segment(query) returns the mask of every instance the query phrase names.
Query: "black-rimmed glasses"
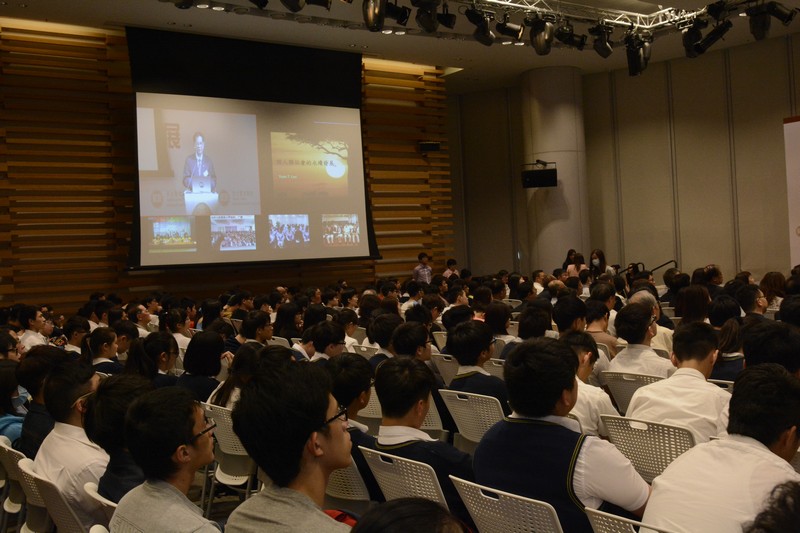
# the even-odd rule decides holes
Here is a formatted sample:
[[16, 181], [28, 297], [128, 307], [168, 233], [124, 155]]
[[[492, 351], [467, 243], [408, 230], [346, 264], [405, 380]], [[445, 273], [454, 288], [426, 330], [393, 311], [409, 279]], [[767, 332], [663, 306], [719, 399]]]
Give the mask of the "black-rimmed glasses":
[[337, 414], [330, 418], [325, 421], [322, 425], [324, 427], [337, 420], [346, 421], [348, 420], [347, 407], [341, 407], [340, 405], [340, 410]]
[[211, 421], [206, 417], [204, 417], [205, 422], [207, 427], [204, 430], [193, 436], [191, 438], [189, 442], [191, 444], [204, 435], [214, 430], [217, 426], [217, 424]]

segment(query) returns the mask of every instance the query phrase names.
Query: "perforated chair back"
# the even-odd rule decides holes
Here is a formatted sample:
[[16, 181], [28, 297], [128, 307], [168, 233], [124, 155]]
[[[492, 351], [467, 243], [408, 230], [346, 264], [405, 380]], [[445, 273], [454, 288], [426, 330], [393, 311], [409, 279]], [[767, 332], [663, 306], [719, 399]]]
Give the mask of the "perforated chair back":
[[424, 463], [403, 458], [363, 447], [359, 447], [363, 454], [379, 486], [387, 501], [407, 497], [419, 497], [435, 501], [448, 510], [448, 507], [434, 470], [431, 466]]
[[458, 428], [459, 433], [466, 439], [475, 443], [479, 442], [488, 429], [503, 418], [504, 414], [499, 400], [494, 397], [464, 392], [440, 389], [440, 393]]
[[502, 354], [502, 353], [506, 346], [506, 342], [501, 339], [497, 338], [495, 339], [494, 352], [496, 354]]
[[556, 511], [551, 505], [545, 502], [532, 499], [493, 489], [452, 476], [449, 477], [453, 482], [478, 529], [482, 533], [505, 533], [509, 532], [520, 533], [563, 533]]
[[234, 328], [237, 333], [241, 330], [242, 320], [238, 319], [231, 319], [231, 322]]
[[594, 533], [635, 533], [637, 527], [655, 533], [675, 533], [671, 530], [663, 529], [625, 518], [612, 514], [587, 507], [585, 510]]
[[504, 380], [504, 366], [505, 360], [501, 359], [494, 358], [487, 361], [484, 365], [484, 369], [492, 375]]
[[230, 409], [208, 403], [202, 404], [206, 412], [206, 416], [214, 421], [216, 425], [214, 432], [217, 442], [221, 450], [226, 454], [248, 456], [247, 452], [236, 434], [234, 433], [233, 428]]
[[358, 325], [352, 335], [352, 336], [359, 344], [363, 344], [363, 343], [367, 336], [366, 328], [359, 326]]
[[458, 361], [453, 356], [444, 354], [437, 354], [432, 355], [431, 359], [439, 372], [440, 373], [445, 384], [449, 385], [453, 378], [457, 373], [459, 365]]
[[353, 345], [354, 352], [360, 355], [366, 359], [369, 360], [375, 355], [377, 354], [378, 350], [377, 348], [367, 346], [357, 345]]
[[724, 380], [708, 379], [708, 382], [716, 385], [723, 389], [732, 394], [734, 387], [734, 381]]
[[428, 411], [419, 429], [429, 433], [433, 433], [433, 438], [439, 438], [444, 430], [442, 420], [435, 403], [431, 397]]
[[644, 480], [650, 483], [675, 459], [686, 451], [694, 446], [695, 442], [694, 437], [688, 429], [682, 427], [609, 415], [601, 415], [601, 419], [606, 426], [609, 436], [609, 440], [630, 460], [634, 467]]
[[49, 514], [57, 528], [61, 532], [76, 533], [87, 533], [87, 531], [61, 493], [53, 483], [36, 473], [34, 469], [33, 461], [27, 458], [20, 460], [18, 464], [23, 478], [31, 478], [44, 502]]
[[352, 462], [348, 467], [336, 470], [330, 475], [326, 489], [326, 494], [331, 497], [348, 500], [365, 501], [370, 501], [369, 493], [361, 475], [355, 464]]
[[108, 520], [110, 521], [113, 514], [117, 507], [116, 503], [103, 497], [98, 491], [98, 485], [93, 482], [88, 482], [84, 484], [84, 489], [91, 498], [100, 504]]
[[286, 338], [274, 336], [271, 339], [267, 340], [267, 344], [271, 346], [281, 346], [287, 348], [291, 348], [290, 342]]
[[441, 350], [445, 348], [447, 341], [447, 332], [441, 331], [434, 331], [432, 334], [437, 347]]
[[512, 308], [513, 309], [521, 305], [522, 301], [518, 299], [513, 299], [505, 298], [507, 299], [502, 299], [502, 302], [506, 304]]
[[641, 387], [664, 379], [663, 377], [650, 375], [619, 372], [604, 371], [600, 374], [605, 380], [608, 386], [620, 412], [624, 414], [627, 410], [633, 394]]
[[606, 344], [597, 342], [596, 344], [599, 350], [606, 355], [606, 356], [610, 361], [611, 357], [610, 354], [610, 350], [608, 346]]
[[224, 322], [225, 322], [230, 325], [234, 329], [234, 333], [238, 334], [238, 328], [231, 318], [222, 317]]
[[670, 355], [668, 351], [660, 348], [652, 348], [656, 353], [658, 355], [663, 358], [668, 359], [670, 358]]

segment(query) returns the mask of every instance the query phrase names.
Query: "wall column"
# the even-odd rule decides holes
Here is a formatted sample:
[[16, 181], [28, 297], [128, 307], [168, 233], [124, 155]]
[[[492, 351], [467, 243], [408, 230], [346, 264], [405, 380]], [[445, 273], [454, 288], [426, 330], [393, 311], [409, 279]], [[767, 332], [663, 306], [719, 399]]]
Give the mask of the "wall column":
[[580, 70], [572, 67], [549, 67], [530, 71], [522, 75], [523, 149], [524, 163], [531, 163], [539, 159], [557, 164], [558, 184], [555, 188], [527, 189], [527, 221], [528, 229], [531, 264], [533, 268], [540, 268], [549, 273], [562, 264], [568, 249], [573, 248], [583, 253], [588, 264], [590, 260], [589, 237], [589, 217], [587, 200], [586, 158], [582, 101], [582, 83]]

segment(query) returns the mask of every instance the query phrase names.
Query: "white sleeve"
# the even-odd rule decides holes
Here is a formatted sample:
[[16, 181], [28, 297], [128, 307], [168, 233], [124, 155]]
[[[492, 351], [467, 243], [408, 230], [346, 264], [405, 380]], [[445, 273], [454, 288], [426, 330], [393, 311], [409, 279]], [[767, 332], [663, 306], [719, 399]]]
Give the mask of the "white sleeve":
[[632, 464], [613, 444], [595, 437], [586, 437], [577, 461], [573, 481], [576, 495], [586, 507], [597, 508], [605, 501], [631, 511], [641, 508], [647, 502], [649, 495], [649, 486], [635, 470]]

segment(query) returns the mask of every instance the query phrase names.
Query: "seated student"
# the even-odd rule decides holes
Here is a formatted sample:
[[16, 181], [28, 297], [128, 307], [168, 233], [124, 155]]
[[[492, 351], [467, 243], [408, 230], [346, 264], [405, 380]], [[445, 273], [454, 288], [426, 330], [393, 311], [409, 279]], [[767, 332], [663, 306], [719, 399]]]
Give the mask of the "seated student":
[[325, 320], [313, 326], [312, 337], [315, 353], [310, 362], [318, 364], [324, 368], [332, 358], [338, 357], [344, 350], [345, 344], [345, 332], [343, 327], [338, 322]]
[[361, 517], [353, 528], [351, 533], [406, 533], [412, 531], [428, 533], [463, 533], [468, 530], [446, 509], [436, 502], [422, 498], [399, 498], [371, 508]]
[[295, 342], [291, 347], [295, 360], [299, 362], [308, 362], [315, 355], [315, 351], [312, 337], [313, 329], [314, 328], [308, 328], [303, 331], [299, 342]]
[[[272, 338], [273, 327], [270, 321], [270, 315], [264, 311], [258, 310], [254, 310], [247, 313], [242, 321], [239, 333], [235, 337], [239, 345], [247, 343], [254, 343], [257, 345], [264, 346], [268, 340]], [[237, 350], [231, 350], [234, 354]]]
[[712, 437], [724, 435], [728, 422], [728, 407], [731, 395], [720, 387], [708, 382], [718, 354], [716, 333], [710, 325], [700, 322], [679, 325], [674, 335], [672, 360], [678, 370], [669, 378], [640, 388], [634, 393], [625, 416], [633, 418], [680, 426], [689, 429], [695, 437], [695, 443], [706, 442]]
[[98, 482], [98, 491], [104, 497], [116, 503], [132, 489], [145, 481], [144, 474], [129, 452], [124, 437], [124, 422], [128, 407], [135, 399], [153, 389], [153, 383], [142, 376], [127, 374], [121, 374], [107, 378], [99, 384], [96, 392], [88, 398], [84, 419], [85, 431], [90, 440], [103, 448], [109, 456], [109, 461], [105, 472]]
[[214, 458], [213, 427], [205, 417], [203, 409], [188, 390], [178, 387], [165, 387], [140, 396], [130, 405], [125, 420], [124, 439], [133, 458], [144, 474], [146, 481], [128, 492], [120, 501], [110, 523], [110, 531], [161, 531], [203, 533], [218, 533], [220, 529], [217, 524], [203, 518], [200, 508], [186, 497], [197, 470], [212, 462]]
[[367, 329], [367, 339], [371, 343], [377, 343], [379, 347], [378, 351], [369, 361], [374, 371], [382, 362], [394, 357], [394, 355], [389, 348], [393, 333], [397, 327], [403, 324], [403, 319], [397, 315], [390, 313], [383, 313], [374, 318]]
[[800, 481], [789, 481], [777, 486], [773, 490], [769, 501], [766, 506], [744, 530], [744, 533], [782, 533], [790, 531], [800, 531]]
[[131, 344], [125, 366], [125, 374], [138, 374], [150, 380], [156, 388], [175, 385], [178, 377], [169, 373], [175, 366], [179, 353], [179, 346], [173, 335], [163, 331], [151, 333], [144, 338], [137, 338]]
[[232, 414], [234, 430], [250, 456], [271, 481], [259, 492], [234, 509], [226, 525], [226, 532], [233, 533], [270, 531], [297, 532], [347, 532], [351, 528], [328, 517], [321, 509], [329, 476], [334, 470], [346, 467], [353, 461], [350, 454], [351, 444], [346, 422], [347, 410], [340, 407], [330, 392], [331, 382], [327, 372], [318, 365], [285, 365], [271, 368], [269, 372], [261, 372], [244, 388]]
[[44, 381], [50, 371], [67, 358], [65, 352], [53, 346], [35, 346], [28, 352], [16, 371], [18, 383], [25, 388], [31, 396], [28, 411], [23, 422], [21, 430], [21, 436], [15, 447], [27, 457], [31, 459], [35, 458], [41, 444], [54, 427], [54, 419], [46, 409], [44, 399]]
[[797, 429], [800, 424], [800, 382], [778, 365], [768, 363], [745, 369], [737, 378], [731, 399], [727, 436], [694, 446], [675, 460], [654, 480], [652, 495], [642, 522], [678, 533], [741, 531], [744, 524], [749, 523], [764, 506], [773, 488], [786, 481], [800, 481], [800, 476], [789, 463], [799, 449]]
[[35, 471], [55, 484], [75, 512], [78, 518], [87, 530], [94, 524], [106, 522], [105, 515], [98, 503], [84, 491], [85, 482], [97, 483], [107, 468], [108, 456], [101, 448], [89, 440], [83, 428], [83, 417], [88, 396], [96, 390], [100, 378], [91, 366], [74, 362], [63, 362], [51, 370], [44, 384], [44, 396], [46, 408], [55, 421], [54, 428], [43, 441], [34, 461]]
[[559, 340], [571, 347], [578, 360], [577, 378], [578, 392], [577, 400], [570, 414], [576, 417], [581, 425], [582, 432], [589, 435], [608, 436], [608, 432], [602, 420], [601, 415], [619, 416], [619, 412], [615, 408], [608, 393], [602, 388], [588, 383], [599, 357], [599, 351], [593, 337], [587, 332], [572, 331]]
[[452, 380], [448, 388], [453, 390], [491, 396], [497, 398], [505, 414], [510, 414], [505, 383], [498, 377], [489, 374], [482, 366], [494, 355], [494, 348], [495, 342], [491, 330], [487, 324], [476, 321], [470, 321], [459, 324], [448, 333], [448, 344], [450, 353], [459, 361], [459, 367], [456, 375]]
[[484, 323], [489, 326], [494, 338], [501, 340], [505, 343], [516, 342], [520, 342], [521, 339], [512, 335], [508, 334], [507, 328], [510, 326], [511, 316], [511, 308], [506, 304], [500, 301], [492, 301], [486, 308], [484, 316]]
[[[641, 303], [631, 303], [622, 308], [616, 316], [616, 333], [629, 344], [613, 358], [609, 366], [609, 371], [652, 375], [666, 378], [673, 374], [676, 369], [670, 360], [660, 357], [649, 345], [656, 332], [655, 317], [651, 306]], [[599, 383], [606, 385], [601, 374]]]
[[260, 363], [262, 346], [256, 343], [244, 343], [236, 352], [228, 371], [228, 377], [210, 395], [207, 402], [211, 404], [231, 409], [240, 398], [241, 388], [249, 382], [258, 370]]
[[0, 434], [6, 437], [11, 441], [12, 445], [20, 439], [23, 423], [23, 417], [16, 409], [15, 404], [20, 398], [16, 373], [19, 363], [16, 361], [8, 359], [0, 359]]
[[800, 377], [800, 331], [790, 325], [770, 320], [766, 320], [759, 323], [755, 323], [743, 328], [743, 348], [746, 367], [751, 367], [765, 363], [776, 363], [782, 366], [791, 374]]
[[430, 407], [431, 395], [436, 386], [435, 376], [422, 361], [405, 357], [391, 359], [380, 366], [376, 374], [375, 387], [383, 414], [375, 449], [384, 452], [428, 464], [434, 469], [450, 510], [463, 521], [472, 523], [468, 513], [448, 475], [452, 475], [469, 481], [473, 481], [472, 461], [469, 455], [444, 442], [434, 439], [420, 429]]
[[63, 350], [76, 359], [80, 358], [83, 337], [90, 331], [89, 320], [79, 315], [76, 315], [69, 318], [64, 325], [64, 334], [67, 340]]
[[553, 307], [553, 319], [558, 329], [560, 337], [566, 334], [570, 331], [584, 331], [586, 324], [586, 305], [582, 300], [575, 296], [563, 296], [557, 301]]
[[121, 361], [126, 361], [127, 359], [131, 344], [135, 339], [139, 338], [139, 331], [135, 324], [129, 320], [117, 320], [112, 327], [117, 335], [117, 359]]
[[711, 379], [734, 381], [744, 367], [744, 356], [742, 350], [742, 328], [741, 309], [737, 301], [732, 297], [723, 293], [714, 298], [709, 307], [709, 319], [711, 326], [715, 329], [718, 336], [718, 348], [720, 352], [711, 375]]
[[184, 359], [184, 372], [176, 382], [177, 386], [188, 388], [193, 393], [196, 400], [204, 402], [220, 383], [215, 377], [222, 371], [221, 357], [233, 357], [229, 352], [224, 352], [224, 341], [220, 335], [211, 331], [202, 331], [193, 336], [187, 349]]
[[591, 528], [583, 507], [606, 508], [605, 504], [621, 507], [639, 516], [643, 514], [649, 495], [649, 487], [625, 457], [609, 442], [579, 433], [576, 422], [566, 416], [574, 407], [578, 394], [576, 379], [578, 361], [571, 348], [562, 342], [543, 338], [523, 343], [510, 353], [506, 361], [505, 374], [512, 414], [492, 427], [483, 437], [474, 455], [475, 481], [483, 485], [550, 503], [556, 510], [563, 529], [572, 533], [591, 532]]
[[112, 328], [100, 326], [85, 335], [82, 341], [81, 359], [88, 364], [93, 365], [96, 371], [106, 374], [116, 374], [120, 373], [124, 370], [124, 366], [115, 360], [117, 355], [116, 333]]
[[343, 308], [339, 313], [337, 319], [339, 323], [345, 329], [345, 350], [351, 353], [355, 353], [355, 346], [359, 344], [357, 340], [352, 336], [358, 327], [358, 315], [353, 309], [347, 308]]
[[367, 360], [359, 355], [345, 353], [340, 356], [332, 359], [326, 368], [332, 379], [332, 393], [339, 405], [347, 407], [348, 417], [348, 430], [352, 442], [351, 453], [353, 460], [361, 475], [369, 492], [371, 501], [384, 501], [384, 497], [377, 483], [358, 446], [374, 448], [375, 438], [367, 433], [368, 427], [354, 419], [362, 409], [366, 407], [370, 399], [373, 371]]

